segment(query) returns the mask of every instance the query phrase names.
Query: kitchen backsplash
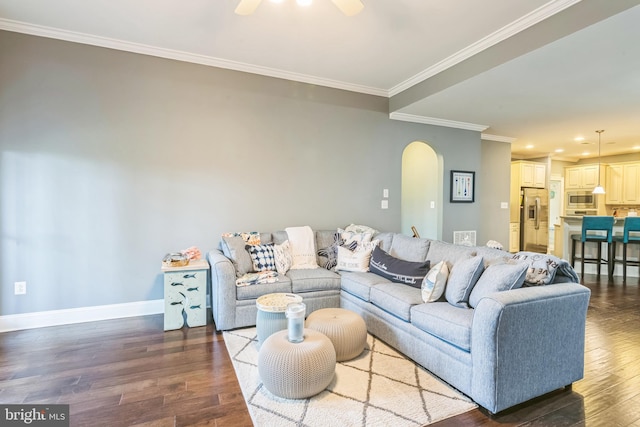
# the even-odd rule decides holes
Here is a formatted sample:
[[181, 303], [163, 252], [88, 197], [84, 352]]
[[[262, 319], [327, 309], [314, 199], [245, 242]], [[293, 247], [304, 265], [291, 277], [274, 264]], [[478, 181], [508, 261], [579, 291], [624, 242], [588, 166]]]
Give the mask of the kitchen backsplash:
[[623, 206], [615, 206], [607, 206], [607, 213], [614, 216], [619, 217], [633, 216], [637, 216], [640, 211], [640, 206], [631, 206], [627, 205]]

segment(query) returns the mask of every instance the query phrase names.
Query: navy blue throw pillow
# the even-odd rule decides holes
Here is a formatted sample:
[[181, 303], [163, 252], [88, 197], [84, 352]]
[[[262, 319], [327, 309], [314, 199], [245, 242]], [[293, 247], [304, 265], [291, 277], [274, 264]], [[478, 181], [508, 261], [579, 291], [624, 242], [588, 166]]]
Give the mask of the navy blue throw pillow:
[[406, 261], [393, 257], [383, 250], [376, 246], [373, 251], [370, 262], [370, 272], [377, 274], [390, 280], [393, 282], [406, 284], [417, 288], [421, 288], [422, 281], [429, 271], [430, 265], [430, 261], [418, 262]]

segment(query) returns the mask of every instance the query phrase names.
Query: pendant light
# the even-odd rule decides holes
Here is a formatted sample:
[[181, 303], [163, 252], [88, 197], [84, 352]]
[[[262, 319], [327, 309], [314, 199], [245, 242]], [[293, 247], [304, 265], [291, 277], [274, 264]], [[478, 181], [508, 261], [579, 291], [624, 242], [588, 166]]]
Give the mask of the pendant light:
[[600, 166], [601, 156], [600, 152], [601, 146], [601, 135], [604, 130], [597, 130], [594, 132], [598, 133], [598, 183], [597, 187], [595, 187], [592, 193], [595, 194], [605, 194], [605, 191], [600, 182], [600, 171], [601, 167]]

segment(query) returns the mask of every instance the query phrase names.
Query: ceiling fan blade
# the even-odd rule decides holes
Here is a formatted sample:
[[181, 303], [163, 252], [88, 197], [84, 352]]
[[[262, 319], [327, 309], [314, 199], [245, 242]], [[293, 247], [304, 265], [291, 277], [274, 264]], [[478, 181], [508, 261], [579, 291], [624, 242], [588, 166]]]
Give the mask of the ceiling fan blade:
[[262, 0], [241, 0], [236, 9], [235, 8], [235, 13], [239, 15], [249, 15], [253, 13], [260, 4]]
[[347, 16], [353, 16], [359, 13], [364, 7], [363, 3], [359, 0], [332, 0], [335, 5]]

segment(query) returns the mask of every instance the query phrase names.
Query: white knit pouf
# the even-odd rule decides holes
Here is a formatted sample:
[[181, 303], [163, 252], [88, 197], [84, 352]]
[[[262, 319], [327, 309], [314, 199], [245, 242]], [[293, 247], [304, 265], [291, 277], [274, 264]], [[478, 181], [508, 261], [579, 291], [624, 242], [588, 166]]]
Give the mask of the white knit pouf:
[[287, 330], [277, 332], [269, 336], [264, 342], [259, 350], [258, 363], [258, 371], [265, 388], [275, 395], [283, 398], [296, 399], [306, 398], [317, 394], [324, 390], [332, 381], [335, 373], [336, 359], [335, 350], [330, 340], [322, 333], [309, 329], [304, 329], [304, 341], [297, 343], [289, 343]]
[[307, 317], [306, 324], [307, 328], [316, 330], [327, 336], [333, 344], [336, 352], [336, 357], [337, 361], [343, 361], [353, 359], [361, 354], [366, 344], [367, 336], [367, 330], [365, 322], [358, 314], [345, 309], [337, 308], [325, 308], [313, 312]]

